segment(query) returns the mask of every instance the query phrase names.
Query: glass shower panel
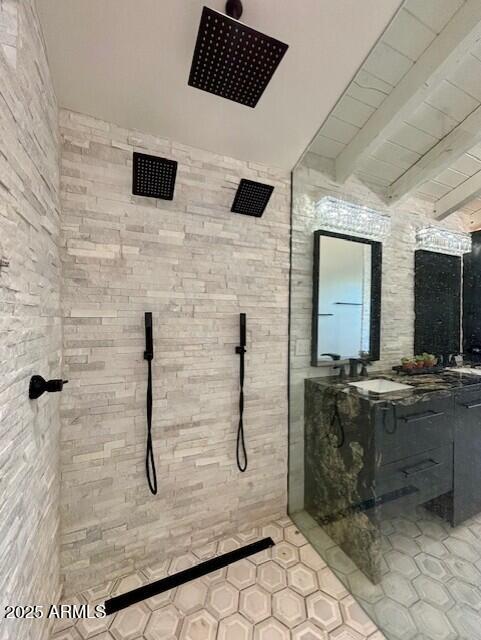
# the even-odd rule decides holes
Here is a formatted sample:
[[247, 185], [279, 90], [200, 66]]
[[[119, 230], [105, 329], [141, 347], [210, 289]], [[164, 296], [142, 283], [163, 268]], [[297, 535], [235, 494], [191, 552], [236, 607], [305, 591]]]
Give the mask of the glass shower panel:
[[[462, 253], [442, 257], [445, 246], [416, 249], [416, 225], [426, 224], [422, 216], [391, 213], [391, 232], [379, 243], [361, 244], [334, 229], [331, 215], [327, 229], [318, 203], [338, 197], [334, 182], [313, 167], [313, 154], [308, 154], [293, 172], [289, 377], [289, 513], [294, 522], [388, 640], [446, 638], [461, 640], [481, 638], [481, 497], [481, 365], [476, 344], [468, 355], [461, 356], [459, 322], [463, 289], [468, 301], [462, 321], [472, 334], [474, 300], [479, 300], [481, 261], [469, 253], [462, 270]], [[368, 377], [349, 377], [349, 359], [369, 351], [373, 324], [374, 254], [382, 257], [382, 305], [379, 359], [368, 368]], [[355, 202], [382, 210], [382, 203], [369, 190], [356, 186]], [[444, 344], [440, 337], [447, 338], [452, 354], [424, 353], [432, 343]], [[447, 365], [429, 373], [434, 363]], [[320, 233], [320, 245], [316, 255], [315, 242]], [[344, 188], [342, 201], [349, 199]], [[345, 362], [345, 376], [339, 376]]]

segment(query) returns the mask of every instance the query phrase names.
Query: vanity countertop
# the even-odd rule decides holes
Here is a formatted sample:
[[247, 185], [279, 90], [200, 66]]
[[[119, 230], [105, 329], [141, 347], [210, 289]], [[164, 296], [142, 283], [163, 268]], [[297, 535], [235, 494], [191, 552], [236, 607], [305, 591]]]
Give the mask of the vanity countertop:
[[[355, 377], [341, 379], [337, 376], [311, 378], [306, 380], [306, 384], [328, 387], [334, 392], [347, 394], [365, 399], [374, 404], [389, 402], [394, 402], [402, 404], [410, 404], [433, 397], [432, 394], [441, 397], [449, 395], [456, 391], [472, 386], [481, 385], [481, 375], [462, 373], [446, 370], [437, 374], [415, 375], [411, 376], [399, 374], [392, 371], [386, 371], [372, 372], [368, 378]], [[378, 379], [378, 377], [408, 385], [410, 389], [379, 394], [361, 390], [348, 384], [354, 382]]]

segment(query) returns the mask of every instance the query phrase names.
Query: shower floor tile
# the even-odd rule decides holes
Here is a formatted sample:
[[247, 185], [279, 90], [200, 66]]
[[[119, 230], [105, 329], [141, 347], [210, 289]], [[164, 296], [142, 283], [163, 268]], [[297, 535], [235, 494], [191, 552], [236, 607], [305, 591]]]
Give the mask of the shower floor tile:
[[277, 546], [127, 608], [103, 619], [59, 620], [51, 640], [340, 640], [384, 640], [379, 630], [288, 517], [265, 526], [194, 550], [188, 554], [144, 568], [136, 573], [88, 590], [67, 601], [94, 605], [102, 603], [108, 598], [162, 578], [256, 540], [270, 536]]
[[[305, 511], [292, 516], [301, 526], [307, 537], [326, 560], [340, 580], [351, 592], [363, 609], [384, 633], [388, 640], [481, 640], [481, 513], [454, 529], [440, 517], [420, 507], [403, 511], [394, 517], [384, 519], [381, 528], [383, 534], [382, 544], [385, 572], [379, 584], [374, 585], [352, 562], [347, 556], [325, 533]], [[323, 585], [318, 570], [318, 578], [321, 589], [327, 590]]]

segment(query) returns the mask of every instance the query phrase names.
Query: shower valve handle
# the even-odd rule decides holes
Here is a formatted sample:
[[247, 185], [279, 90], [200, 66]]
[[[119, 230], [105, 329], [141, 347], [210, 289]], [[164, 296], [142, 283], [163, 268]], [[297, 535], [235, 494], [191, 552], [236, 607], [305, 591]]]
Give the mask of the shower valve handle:
[[152, 361], [154, 356], [153, 339], [153, 329], [152, 312], [146, 312], [144, 318], [145, 316], [145, 332], [146, 344], [144, 352], [144, 359], [148, 361]]
[[68, 380], [57, 379], [53, 379], [46, 381], [41, 375], [35, 375], [31, 377], [29, 388], [29, 399], [37, 399], [46, 392], [62, 392], [64, 384], [68, 383]]

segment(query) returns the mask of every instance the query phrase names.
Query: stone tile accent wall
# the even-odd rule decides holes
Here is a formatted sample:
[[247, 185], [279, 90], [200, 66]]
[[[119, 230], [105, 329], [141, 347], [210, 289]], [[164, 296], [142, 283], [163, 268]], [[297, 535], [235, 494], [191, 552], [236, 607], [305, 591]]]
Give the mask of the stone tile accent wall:
[[[304, 494], [303, 474], [304, 464], [304, 383], [305, 378], [333, 375], [330, 369], [310, 367], [312, 292], [313, 233], [318, 227], [314, 207], [319, 199], [328, 195], [390, 213], [391, 217], [391, 233], [383, 245], [381, 342], [381, 358], [369, 371], [389, 368], [395, 364], [405, 355], [412, 355], [414, 336], [414, 257], [416, 229], [433, 223], [432, 216], [432, 204], [414, 197], [388, 209], [373, 191], [354, 178], [343, 185], [336, 184], [325, 175], [303, 165], [295, 170], [293, 185], [291, 320], [290, 363], [290, 406], [289, 509], [291, 513], [302, 510]], [[463, 230], [462, 218], [454, 215], [442, 223], [436, 222], [449, 228]]]
[[[33, 2], [4, 0], [0, 4], [0, 254], [10, 261], [10, 267], [0, 269], [0, 424], [0, 610], [3, 618], [5, 604], [18, 605], [45, 604], [57, 601], [59, 590], [59, 397], [46, 395], [34, 403], [28, 399], [28, 385], [32, 373], [55, 378], [61, 374], [61, 346], [59, 228], [59, 146], [57, 108], [44, 51], [42, 38]], [[11, 620], [1, 619], [0, 624], [0, 640], [42, 639], [48, 637], [47, 621]]]
[[[157, 560], [170, 557], [206, 541], [286, 513], [288, 272], [289, 268], [289, 175], [263, 166], [231, 159], [132, 131], [64, 110], [61, 114], [62, 160], [64, 352], [69, 388], [62, 398], [62, 564], [67, 594]], [[172, 202], [131, 196], [132, 151], [136, 150], [179, 161], [175, 196]], [[157, 497], [150, 494], [145, 476], [146, 417], [145, 404], [147, 367], [144, 358], [144, 311], [153, 311], [155, 348], [153, 431], [159, 490]], [[245, 426], [250, 469], [243, 475], [236, 469], [235, 452], [238, 411], [238, 357], [234, 352], [239, 336], [238, 314], [242, 311], [248, 315], [248, 339]], [[262, 219], [232, 214], [229, 209], [241, 177], [274, 184], [276, 190]]]
[[[18, 0], [0, 0], [0, 46], [8, 64], [14, 68], [16, 67], [18, 28], [19, 13], [18, 8]], [[31, 3], [27, 2], [27, 7]]]

